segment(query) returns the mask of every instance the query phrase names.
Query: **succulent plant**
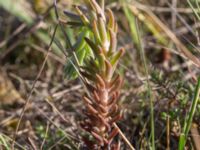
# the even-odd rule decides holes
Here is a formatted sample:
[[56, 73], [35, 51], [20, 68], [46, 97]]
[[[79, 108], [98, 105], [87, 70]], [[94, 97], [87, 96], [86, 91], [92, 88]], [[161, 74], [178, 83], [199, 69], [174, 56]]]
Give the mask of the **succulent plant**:
[[[93, 149], [111, 149], [116, 150], [120, 149], [119, 144], [113, 142], [114, 137], [118, 134], [118, 129], [113, 124], [119, 120], [122, 115], [117, 103], [120, 92], [120, 88], [123, 82], [122, 77], [116, 72], [116, 68], [120, 58], [124, 53], [125, 49], [121, 48], [117, 50], [117, 33], [118, 27], [113, 14], [111, 10], [109, 9], [104, 10], [104, 1], [101, 1], [101, 6], [94, 0], [85, 0], [86, 7], [80, 6], [74, 6], [76, 14], [66, 11], [65, 10], [65, 14], [72, 20], [67, 23], [80, 28], [89, 31], [89, 34], [83, 38], [85, 44], [82, 48], [82, 51], [84, 51], [86, 47], [90, 49], [91, 53], [84, 59], [82, 64], [77, 67], [82, 78], [82, 80], [88, 92], [83, 96], [83, 100], [85, 105], [85, 109], [84, 113], [86, 117], [86, 119], [80, 123], [83, 129], [84, 129], [92, 135], [94, 139], [93, 142], [88, 140], [89, 139], [84, 138], [85, 144], [88, 148]], [[75, 52], [79, 51], [75, 48]]]

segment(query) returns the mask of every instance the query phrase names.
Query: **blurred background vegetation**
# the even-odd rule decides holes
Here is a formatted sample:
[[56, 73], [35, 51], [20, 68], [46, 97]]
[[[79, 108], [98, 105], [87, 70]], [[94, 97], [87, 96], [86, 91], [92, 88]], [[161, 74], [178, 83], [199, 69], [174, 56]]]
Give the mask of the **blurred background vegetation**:
[[[112, 9], [119, 25], [118, 42], [118, 46], [126, 48], [126, 53], [119, 65], [119, 71], [124, 77], [124, 84], [119, 103], [124, 112], [124, 117], [118, 124], [120, 128], [136, 149], [150, 149], [152, 145], [151, 137], [154, 133], [156, 149], [160, 150], [165, 149], [178, 149], [180, 136], [184, 131], [183, 127], [187, 125], [184, 121], [190, 116], [192, 101], [195, 94], [195, 89], [200, 71], [200, 52], [199, 48], [200, 44], [199, 36], [200, 22], [200, 2], [197, 0], [189, 0], [187, 1], [177, 0], [106, 0], [106, 7]], [[0, 0], [0, 149], [10, 149], [12, 141], [20, 115], [28, 95], [31, 91], [34, 82], [45, 59], [50, 41], [51, 41], [54, 29], [58, 21], [56, 17], [53, 2], [50, 0]], [[82, 115], [82, 105], [81, 96], [84, 91], [79, 79], [75, 79], [76, 75], [73, 67], [69, 62], [70, 57], [69, 44], [61, 29], [59, 26], [54, 38], [61, 44], [65, 51], [64, 54], [59, 44], [53, 43], [44, 69], [36, 84], [28, 104], [19, 129], [16, 136], [15, 145], [16, 149], [73, 149], [81, 147], [81, 135], [84, 134], [79, 125]], [[70, 39], [73, 45], [81, 32], [72, 27], [68, 24], [69, 18], [62, 12], [66, 10], [74, 13], [73, 5], [83, 5], [83, 1], [63, 0], [59, 0], [57, 6], [59, 13], [60, 19], [65, 25], [65, 30]], [[194, 109], [195, 113], [185, 148], [188, 149], [199, 149], [200, 137], [200, 105], [198, 95], [197, 97], [197, 105]], [[152, 132], [151, 123], [151, 108], [154, 112], [154, 119], [153, 121], [155, 132]], [[128, 149], [128, 147], [122, 142], [123, 149]], [[80, 59], [85, 56], [80, 51]], [[150, 98], [153, 102], [153, 106], [151, 106]]]

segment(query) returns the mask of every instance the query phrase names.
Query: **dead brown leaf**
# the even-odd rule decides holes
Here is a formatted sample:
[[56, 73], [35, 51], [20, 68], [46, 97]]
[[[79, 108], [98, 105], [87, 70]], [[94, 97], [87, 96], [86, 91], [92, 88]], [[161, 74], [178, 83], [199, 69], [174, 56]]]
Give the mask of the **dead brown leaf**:
[[17, 90], [15, 88], [13, 84], [8, 77], [6, 73], [6, 72], [1, 69], [0, 70], [0, 105], [11, 105], [15, 103], [24, 103], [24, 101]]

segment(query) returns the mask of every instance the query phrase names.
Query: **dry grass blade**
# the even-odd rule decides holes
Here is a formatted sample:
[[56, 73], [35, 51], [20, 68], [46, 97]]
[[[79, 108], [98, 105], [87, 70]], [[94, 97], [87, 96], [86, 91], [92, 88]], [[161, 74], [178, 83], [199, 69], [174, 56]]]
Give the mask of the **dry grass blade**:
[[12, 45], [8, 47], [6, 51], [2, 54], [0, 55], [0, 59], [3, 59], [17, 47], [22, 41], [24, 39], [29, 35], [32, 33], [34, 33], [38, 28], [39, 25], [40, 27], [41, 22], [45, 20], [44, 19], [49, 15], [49, 13], [54, 6], [55, 5], [50, 5], [52, 6], [49, 6], [45, 13], [41, 16], [39, 16], [32, 26], [27, 30], [25, 30], [26, 25], [23, 25], [23, 24], [15, 31], [14, 31], [13, 35], [4, 41], [0, 43], [0, 48], [5, 45], [17, 35], [21, 35], [20, 34], [22, 35], [18, 38], [17, 39]]
[[46, 115], [43, 111], [44, 110], [39, 109], [41, 108], [35, 107], [48, 121], [60, 131], [65, 135], [62, 139], [66, 139], [68, 143], [71, 147], [73, 150], [78, 150], [78, 146], [72, 141], [73, 140], [71, 139], [76, 140], [75, 138], [71, 136], [67, 133], [66, 132], [65, 130], [60, 127], [58, 127], [60, 126], [56, 123]]
[[22, 121], [24, 114], [26, 110], [26, 108], [28, 105], [30, 101], [31, 96], [34, 90], [36, 84], [43, 71], [47, 61], [49, 54], [51, 49], [50, 49], [53, 42], [54, 37], [56, 33], [57, 28], [57, 24], [54, 30], [52, 38], [49, 45], [48, 50], [42, 65], [41, 68], [38, 73], [36, 78], [33, 83], [31, 90], [28, 96], [27, 97], [26, 101], [23, 107], [22, 111], [20, 115], [19, 121], [18, 121], [16, 129], [14, 135], [12, 144], [12, 148], [10, 149], [14, 150], [15, 138], [16, 140], [17, 133], [19, 129], [21, 121]]
[[132, 145], [124, 134], [121, 130], [117, 125], [118, 124], [114, 123], [114, 126], [118, 129], [119, 133], [125, 142], [129, 147], [131, 150], [135, 150], [135, 149]]
[[34, 150], [38, 150], [38, 149], [34, 141], [29, 137], [28, 138], [28, 139], [33, 149]]
[[[187, 58], [193, 62], [196, 66], [200, 67], [200, 60], [189, 51], [185, 45], [181, 43], [181, 42], [176, 36], [162, 21], [155, 15], [154, 14], [151, 10], [145, 9], [140, 9], [140, 11], [137, 7], [138, 3], [134, 1], [133, 4], [129, 5], [129, 7], [134, 14], [142, 21], [146, 20], [145, 19], [145, 16], [146, 15], [150, 17], [154, 22], [155, 24], [161, 28], [164, 32], [176, 45]], [[146, 14], [144, 15], [141, 15], [143, 14], [139, 12], [141, 11], [145, 13]]]

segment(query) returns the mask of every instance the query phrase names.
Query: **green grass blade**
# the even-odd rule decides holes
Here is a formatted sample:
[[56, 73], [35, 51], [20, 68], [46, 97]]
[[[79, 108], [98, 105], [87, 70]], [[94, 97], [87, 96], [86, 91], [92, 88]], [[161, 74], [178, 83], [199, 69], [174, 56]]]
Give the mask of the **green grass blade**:
[[192, 102], [188, 116], [187, 115], [186, 120], [184, 124], [184, 128], [179, 139], [179, 150], [184, 150], [185, 145], [187, 140], [188, 134], [192, 124], [193, 119], [196, 109], [199, 99], [200, 89], [200, 75], [198, 78], [198, 82], [195, 90], [194, 97], [192, 101]]
[[0, 145], [3, 145], [6, 150], [9, 150], [10, 149], [8, 143], [7, 143], [5, 138], [4, 138], [2, 134], [0, 134]]
[[0, 7], [4, 8], [6, 10], [12, 14], [13, 15], [19, 18], [20, 20], [25, 22], [30, 25], [32, 22], [33, 24], [33, 19], [34, 19], [31, 15], [32, 13], [29, 7], [25, 7], [27, 6], [26, 4], [27, 2], [23, 0], [19, 0], [15, 1], [11, 0], [0, 0]]
[[[187, 0], [188, 3], [196, 16], [199, 21], [200, 19], [200, 17], [197, 11], [194, 7], [190, 1], [191, 0]], [[198, 6], [198, 5], [197, 4], [197, 6]]]
[[129, 25], [131, 32], [131, 36], [133, 40], [134, 44], [136, 44], [137, 50], [139, 47], [138, 48], [139, 45], [138, 37], [137, 33], [137, 29], [135, 23], [135, 16], [131, 13], [129, 9], [126, 5], [128, 5], [126, 3], [122, 2], [123, 6], [123, 10], [126, 17], [129, 23]]
[[139, 45], [140, 48], [139, 48], [142, 61], [143, 61], [145, 72], [147, 80], [148, 96], [149, 94], [150, 100], [150, 108], [151, 124], [151, 148], [149, 149], [154, 150], [155, 150], [155, 136], [154, 121], [154, 109], [153, 102], [154, 96], [153, 98], [152, 90], [149, 79], [149, 71], [148, 71], [146, 59], [143, 46], [141, 40], [141, 35], [139, 31], [139, 26], [137, 20], [135, 21], [136, 23], [137, 33]]

